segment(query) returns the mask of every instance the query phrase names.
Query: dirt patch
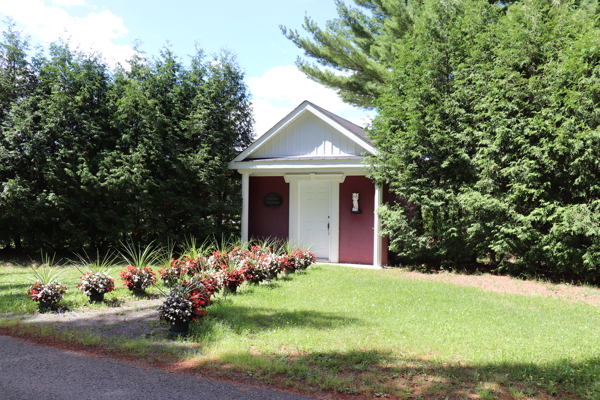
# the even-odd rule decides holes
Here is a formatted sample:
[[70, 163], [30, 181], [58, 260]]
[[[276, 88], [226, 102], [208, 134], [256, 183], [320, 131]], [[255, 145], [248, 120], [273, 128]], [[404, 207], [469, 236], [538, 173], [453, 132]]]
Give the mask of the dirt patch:
[[466, 286], [476, 287], [485, 291], [533, 296], [543, 296], [563, 299], [574, 302], [587, 304], [600, 307], [600, 289], [586, 286], [578, 286], [566, 284], [556, 284], [537, 281], [531, 281], [521, 280], [505, 276], [499, 276], [487, 274], [479, 275], [472, 275], [458, 274], [445, 272], [426, 274], [414, 271], [406, 271], [396, 276], [399, 278], [406, 278], [420, 280], [447, 282], [459, 285]]

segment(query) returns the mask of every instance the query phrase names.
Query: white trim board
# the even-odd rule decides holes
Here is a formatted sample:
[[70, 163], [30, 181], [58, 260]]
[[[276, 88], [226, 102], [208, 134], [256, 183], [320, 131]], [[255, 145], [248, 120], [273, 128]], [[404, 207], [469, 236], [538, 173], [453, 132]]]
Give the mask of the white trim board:
[[345, 179], [345, 174], [324, 174], [310, 173], [308, 174], [285, 174], [284, 177], [285, 182], [288, 183], [294, 181], [306, 181], [323, 180], [327, 180], [339, 183], [343, 183]]

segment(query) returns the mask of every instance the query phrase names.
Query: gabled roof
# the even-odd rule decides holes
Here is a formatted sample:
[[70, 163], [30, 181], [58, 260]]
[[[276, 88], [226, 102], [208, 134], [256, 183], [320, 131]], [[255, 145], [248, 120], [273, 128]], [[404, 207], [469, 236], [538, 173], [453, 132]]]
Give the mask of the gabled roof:
[[337, 122], [356, 135], [360, 137], [368, 143], [372, 144], [371, 140], [366, 136], [366, 133], [363, 128], [343, 118], [320, 107], [309, 101], [304, 101], [311, 105], [329, 117]]
[[361, 127], [322, 108], [309, 101], [304, 101], [290, 113], [271, 128], [237, 156], [232, 162], [252, 161], [251, 155], [279, 133], [286, 127], [304, 113], [309, 112], [332, 127], [341, 134], [351, 141], [355, 143], [367, 153], [373, 154], [375, 151], [371, 141], [366, 137], [366, 133]]

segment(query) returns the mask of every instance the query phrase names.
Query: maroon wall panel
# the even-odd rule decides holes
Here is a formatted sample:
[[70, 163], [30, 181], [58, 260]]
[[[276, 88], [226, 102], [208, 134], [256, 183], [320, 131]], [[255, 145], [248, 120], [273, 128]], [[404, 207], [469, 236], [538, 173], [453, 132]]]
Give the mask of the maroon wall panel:
[[[285, 182], [283, 177], [249, 177], [249, 224], [248, 231], [249, 237], [264, 239], [269, 237], [283, 239], [287, 240], [289, 229], [289, 184]], [[263, 200], [264, 196], [270, 193], [277, 193], [283, 197], [283, 204], [277, 208], [269, 208], [263, 204]]]
[[[340, 186], [340, 227], [339, 238], [340, 242], [339, 257], [339, 261], [344, 263], [373, 264], [374, 202], [375, 188], [373, 182], [369, 179], [363, 176], [347, 176], [344, 181]], [[352, 193], [359, 193], [359, 207], [363, 213], [360, 214], [352, 214]]]

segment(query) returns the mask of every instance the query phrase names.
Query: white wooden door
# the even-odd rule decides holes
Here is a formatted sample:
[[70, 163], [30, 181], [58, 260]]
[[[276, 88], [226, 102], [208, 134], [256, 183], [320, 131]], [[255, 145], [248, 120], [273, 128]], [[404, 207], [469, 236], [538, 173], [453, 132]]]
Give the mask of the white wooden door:
[[331, 213], [331, 202], [330, 197], [331, 181], [302, 181], [299, 186], [300, 193], [299, 200], [299, 237], [300, 245], [305, 247], [310, 246], [311, 251], [316, 254], [317, 258], [329, 260], [330, 253], [330, 235]]

